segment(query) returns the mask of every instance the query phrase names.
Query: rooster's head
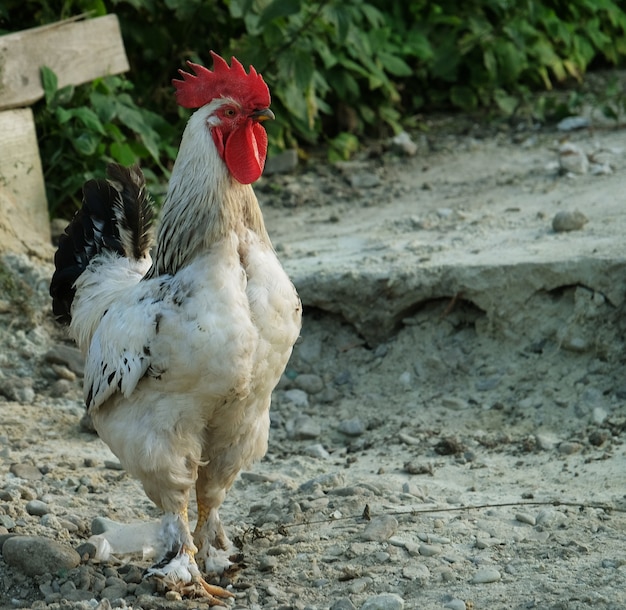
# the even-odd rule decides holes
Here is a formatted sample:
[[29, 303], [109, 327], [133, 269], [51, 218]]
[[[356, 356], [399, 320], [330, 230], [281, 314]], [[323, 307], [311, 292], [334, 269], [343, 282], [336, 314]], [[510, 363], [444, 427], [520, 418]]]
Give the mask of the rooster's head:
[[265, 120], [275, 118], [269, 107], [270, 103], [269, 90], [261, 75], [251, 66], [248, 74], [237, 59], [233, 57], [230, 65], [216, 53], [210, 52], [214, 62], [214, 71], [192, 62], [186, 62], [195, 74], [179, 70], [183, 80], [172, 80], [176, 90], [177, 101], [182, 107], [195, 109], [211, 104], [212, 111], [207, 120], [215, 144], [220, 155], [234, 178], [242, 184], [250, 184], [259, 178], [264, 168], [267, 150], [267, 135], [265, 129], [259, 124]]

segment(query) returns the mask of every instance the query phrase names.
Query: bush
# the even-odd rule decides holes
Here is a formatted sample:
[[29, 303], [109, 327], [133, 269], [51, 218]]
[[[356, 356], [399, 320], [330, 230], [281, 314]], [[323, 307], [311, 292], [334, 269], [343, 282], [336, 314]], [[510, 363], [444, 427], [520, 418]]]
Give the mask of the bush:
[[[377, 136], [414, 125], [417, 112], [460, 109], [464, 111], [487, 108], [512, 116], [529, 93], [580, 82], [590, 66], [623, 65], [626, 54], [626, 12], [616, 0], [472, 0], [461, 4], [454, 0], [395, 2], [384, 0], [170, 0], [66, 0], [59, 11], [50, 0], [5, 0], [0, 9], [0, 27], [22, 29], [90, 10], [92, 14], [118, 13], [132, 70], [125, 78], [106, 79], [77, 90], [54, 93], [49, 79], [46, 103], [36, 107], [46, 174], [55, 178], [48, 195], [54, 211], [76, 197], [75, 188], [107, 159], [138, 160], [158, 178], [166, 177], [187, 113], [175, 105], [170, 81], [187, 58], [207, 65], [211, 48], [226, 57], [232, 54], [261, 71], [271, 88], [277, 121], [269, 126], [270, 152], [290, 146], [325, 143], [333, 156], [349, 156], [361, 136]], [[87, 130], [82, 139], [77, 130]]]

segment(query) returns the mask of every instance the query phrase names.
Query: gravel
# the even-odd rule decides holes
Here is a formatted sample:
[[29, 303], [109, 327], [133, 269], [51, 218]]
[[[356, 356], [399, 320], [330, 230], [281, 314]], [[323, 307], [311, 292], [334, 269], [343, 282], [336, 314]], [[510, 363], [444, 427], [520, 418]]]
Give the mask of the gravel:
[[[463, 300], [436, 299], [405, 310], [384, 343], [370, 346], [331, 302], [332, 313], [307, 309], [302, 337], [274, 399], [268, 457], [237, 480], [220, 515], [244, 555], [238, 570], [221, 577], [236, 595], [232, 608], [318, 610], [518, 608], [626, 608], [626, 574], [623, 557], [626, 413], [623, 376], [626, 328], [623, 307], [588, 287], [543, 285], [506, 327], [493, 326], [478, 306]], [[123, 548], [106, 561], [95, 561], [93, 534], [125, 524], [149, 524], [139, 540], [148, 543], [159, 513], [83, 419], [81, 356], [51, 319], [47, 292], [50, 264], [18, 257], [0, 259], [28, 293], [28, 300], [3, 304], [0, 319], [0, 607], [45, 610], [107, 610], [111, 608], [192, 610], [198, 602], [165, 597], [143, 573], [151, 563], [151, 545], [133, 553]], [[467, 160], [486, 143], [441, 137], [433, 163], [449, 169], [444, 181], [428, 175], [429, 191], [422, 191], [424, 160], [404, 155], [401, 160], [410, 181], [403, 196], [437, 197], [430, 209], [413, 210], [397, 233], [414, 238], [416, 248], [427, 232], [436, 232], [440, 241], [464, 239], [463, 231], [488, 236], [499, 230], [527, 232], [534, 248], [544, 238], [567, 244], [568, 232], [549, 231], [556, 209], [547, 209], [541, 223], [523, 207], [545, 189], [564, 202], [575, 180], [613, 180], [624, 168], [620, 157], [613, 155], [614, 175], [544, 176], [538, 148], [524, 148], [523, 176], [512, 175], [508, 157], [499, 150], [493, 162], [495, 189], [521, 211], [494, 214], [489, 202], [467, 222], [453, 197], [471, 198], [476, 178]], [[381, 187], [364, 182], [356, 195], [341, 171], [323, 166], [312, 175], [276, 177], [288, 208], [299, 196], [314, 202], [319, 184], [344, 200], [307, 209], [309, 225], [327, 231], [349, 206], [360, 205], [365, 212], [384, 195]], [[393, 194], [394, 162], [373, 157], [360, 172], [375, 175]], [[501, 282], [535, 282], [533, 270], [522, 265], [508, 267]], [[580, 234], [600, 230], [595, 204], [579, 210], [591, 219]], [[363, 265], [379, 245], [374, 241], [363, 244]], [[454, 151], [454, 163], [444, 163], [447, 148]], [[381, 283], [375, 291], [403, 290]], [[507, 143], [504, 153], [517, 154], [518, 149]]]

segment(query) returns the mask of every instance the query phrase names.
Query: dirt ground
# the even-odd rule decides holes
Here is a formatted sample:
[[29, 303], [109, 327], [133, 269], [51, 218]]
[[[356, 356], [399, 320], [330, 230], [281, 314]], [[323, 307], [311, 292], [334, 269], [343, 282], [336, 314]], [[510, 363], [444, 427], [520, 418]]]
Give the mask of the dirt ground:
[[[257, 187], [272, 238], [304, 301], [305, 315], [301, 338], [273, 401], [269, 452], [263, 461], [241, 476], [223, 505], [222, 518], [243, 552], [240, 570], [226, 579], [236, 593], [232, 608], [327, 609], [617, 609], [626, 607], [626, 384], [624, 369], [626, 132], [606, 125], [569, 132], [509, 127], [487, 131], [469, 122], [461, 132], [443, 122], [425, 134], [412, 134], [418, 153], [407, 157], [378, 144], [353, 161], [336, 167], [311, 161], [298, 173], [264, 179]], [[0, 300], [0, 544], [13, 534], [38, 535], [76, 549], [90, 537], [94, 517], [106, 517], [120, 523], [155, 522], [159, 516], [138, 485], [123, 472], [105, 445], [81, 425], [80, 363], [58, 348], [65, 340], [47, 312], [50, 264], [7, 256], [2, 263], [30, 292], [26, 301], [11, 293]], [[120, 552], [110, 561], [28, 576], [12, 561], [0, 557], [0, 608], [196, 608], [199, 602], [167, 600], [129, 578], [128, 564], [144, 569], [150, 559]], [[588, 167], [568, 164], [575, 153], [559, 150], [565, 139], [583, 150]], [[554, 230], [553, 218], [565, 211], [568, 230]]]

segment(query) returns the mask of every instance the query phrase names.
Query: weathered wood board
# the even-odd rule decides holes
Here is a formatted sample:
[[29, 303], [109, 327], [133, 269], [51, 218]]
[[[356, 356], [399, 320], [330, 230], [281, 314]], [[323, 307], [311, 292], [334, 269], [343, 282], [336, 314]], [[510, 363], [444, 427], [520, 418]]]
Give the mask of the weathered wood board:
[[0, 154], [0, 252], [8, 251], [42, 255], [50, 245], [50, 228], [42, 169], [32, 109], [26, 108], [0, 112], [0, 131], [2, 144]]
[[45, 65], [51, 68], [57, 75], [60, 87], [70, 84], [78, 85], [106, 75], [118, 74], [127, 71], [129, 67], [118, 20], [116, 15], [107, 15], [102, 17], [77, 21], [62, 22], [0, 36], [0, 109], [13, 108], [27, 106], [42, 98], [44, 94], [40, 77], [40, 68]]

